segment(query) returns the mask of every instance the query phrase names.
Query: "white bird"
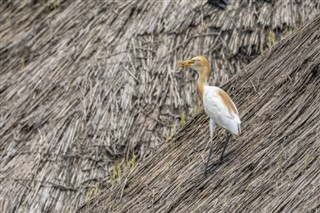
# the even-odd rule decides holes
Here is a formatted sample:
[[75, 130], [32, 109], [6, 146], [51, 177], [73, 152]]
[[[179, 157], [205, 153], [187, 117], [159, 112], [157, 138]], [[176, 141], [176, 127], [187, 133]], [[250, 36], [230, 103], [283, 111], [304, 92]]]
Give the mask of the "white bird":
[[[199, 98], [203, 104], [204, 109], [206, 113], [210, 118], [209, 124], [210, 128], [210, 142], [212, 141], [215, 128], [216, 124], [228, 130], [235, 135], [239, 135], [241, 132], [240, 125], [241, 123], [238, 111], [235, 105], [227, 93], [219, 87], [213, 86], [208, 86], [208, 78], [210, 74], [210, 66], [206, 58], [202, 56], [198, 56], [189, 60], [187, 60], [178, 62], [179, 68], [189, 67], [194, 70], [198, 73], [198, 77], [197, 90]], [[223, 155], [229, 141], [229, 135], [227, 132], [227, 136], [220, 158], [219, 163], [222, 163]], [[207, 161], [205, 165], [204, 175], [206, 175], [208, 165], [213, 149], [213, 145], [211, 145]]]

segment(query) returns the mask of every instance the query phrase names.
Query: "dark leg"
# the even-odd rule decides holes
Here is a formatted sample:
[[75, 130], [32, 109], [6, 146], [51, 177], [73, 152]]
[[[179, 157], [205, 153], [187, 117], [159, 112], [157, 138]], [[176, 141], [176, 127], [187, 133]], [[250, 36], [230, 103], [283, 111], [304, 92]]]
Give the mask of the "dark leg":
[[224, 144], [222, 152], [220, 156], [220, 161], [221, 163], [223, 159], [223, 155], [224, 153], [226, 148], [229, 141], [229, 137], [230, 135], [228, 131], [227, 134], [226, 140]]
[[211, 157], [212, 153], [214, 147], [212, 143], [209, 145], [211, 146], [209, 152], [209, 153], [205, 166], [204, 172], [204, 176], [206, 177], [208, 165]]
[[[226, 140], [223, 147], [222, 153], [221, 153], [219, 161], [216, 164], [215, 162], [215, 166], [217, 166], [221, 164], [223, 160], [223, 157], [224, 153], [229, 141], [229, 137], [230, 135], [228, 131], [227, 133]], [[211, 142], [210, 147], [211, 145], [209, 152], [209, 153], [205, 166], [204, 172], [204, 176], [205, 178], [207, 173], [208, 167], [208, 166], [212, 153], [214, 146]]]

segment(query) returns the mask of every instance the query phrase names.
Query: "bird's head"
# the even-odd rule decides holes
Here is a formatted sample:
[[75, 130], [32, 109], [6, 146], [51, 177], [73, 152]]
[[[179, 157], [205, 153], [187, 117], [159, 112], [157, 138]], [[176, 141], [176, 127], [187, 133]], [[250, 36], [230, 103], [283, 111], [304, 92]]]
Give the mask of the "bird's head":
[[208, 60], [203, 56], [197, 56], [191, 59], [178, 62], [179, 68], [182, 68], [189, 67], [197, 72], [200, 76], [202, 75], [209, 76], [210, 74], [210, 66]]

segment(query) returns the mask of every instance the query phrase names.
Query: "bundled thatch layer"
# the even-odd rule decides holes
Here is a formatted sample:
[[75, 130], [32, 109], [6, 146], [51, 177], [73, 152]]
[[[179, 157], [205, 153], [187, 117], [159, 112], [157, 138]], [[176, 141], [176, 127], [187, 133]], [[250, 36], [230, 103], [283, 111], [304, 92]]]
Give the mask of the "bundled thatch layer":
[[[198, 115], [174, 136], [172, 140], [163, 146], [149, 159], [133, 172], [129, 174], [119, 186], [114, 191], [108, 191], [81, 210], [86, 212], [241, 212], [314, 212], [320, 209], [320, 115], [320, 15], [299, 31], [278, 44], [269, 52], [257, 59], [247, 67], [245, 71], [231, 80], [224, 88], [229, 91], [238, 106], [241, 115], [243, 132], [240, 137], [233, 141], [227, 151], [227, 160], [206, 178], [202, 178], [203, 168], [203, 159], [207, 153], [205, 147], [209, 139], [208, 117], [202, 112]], [[223, 134], [220, 130], [214, 140], [217, 142], [222, 139]], [[217, 146], [216, 150], [216, 160], [221, 149]]]
[[10, 1], [1, 1], [0, 14], [0, 58], [1, 62], [0, 81], [0, 211], [55, 211], [64, 212], [73, 211], [82, 203], [99, 194], [99, 190], [107, 190], [111, 184], [109, 176], [112, 164], [123, 159], [125, 151], [130, 154], [133, 149], [140, 160], [148, 155], [171, 135], [184, 119], [197, 111], [194, 84], [194, 76], [189, 72], [176, 73], [175, 61], [202, 53], [213, 63], [214, 71], [210, 81], [215, 84], [223, 83], [232, 75], [240, 71], [243, 66], [282, 37], [293, 31], [319, 11], [319, 4], [317, 0], [268, 2], [262, 1], [234, 1], [224, 10], [209, 6], [205, 1], [133, 1], [48, 1], [32, 0]]

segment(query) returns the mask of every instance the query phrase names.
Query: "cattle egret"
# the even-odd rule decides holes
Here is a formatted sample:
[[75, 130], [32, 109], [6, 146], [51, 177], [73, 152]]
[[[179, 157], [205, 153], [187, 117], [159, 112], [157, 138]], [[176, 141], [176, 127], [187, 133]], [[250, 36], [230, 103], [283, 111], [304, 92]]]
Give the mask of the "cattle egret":
[[[206, 58], [202, 56], [198, 56], [192, 59], [178, 62], [179, 68], [189, 67], [194, 70], [198, 73], [197, 91], [200, 100], [203, 104], [204, 109], [206, 113], [210, 118], [209, 124], [210, 128], [210, 142], [211, 146], [205, 167], [204, 171], [204, 175], [206, 176], [208, 164], [212, 153], [213, 148], [213, 144], [211, 144], [216, 124], [228, 130], [235, 135], [239, 135], [241, 131], [240, 126], [241, 122], [239, 116], [238, 110], [233, 102], [226, 92], [220, 88], [215, 86], [209, 86], [207, 81], [210, 74], [210, 66]], [[219, 163], [222, 163], [223, 155], [229, 141], [229, 134], [227, 131], [227, 137], [225, 142], [223, 148], [222, 152], [220, 156]]]

